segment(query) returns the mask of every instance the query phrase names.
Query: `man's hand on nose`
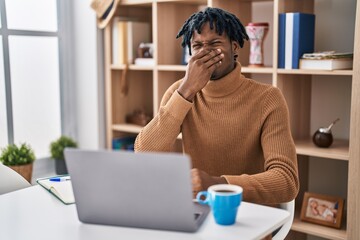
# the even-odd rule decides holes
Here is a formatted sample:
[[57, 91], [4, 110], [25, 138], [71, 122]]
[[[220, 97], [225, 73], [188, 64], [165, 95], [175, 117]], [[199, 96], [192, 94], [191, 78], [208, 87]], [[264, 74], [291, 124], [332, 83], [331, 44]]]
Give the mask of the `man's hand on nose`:
[[190, 59], [187, 68], [186, 73], [178, 90], [179, 94], [189, 101], [192, 101], [197, 92], [198, 92], [205, 87], [215, 69], [220, 66], [222, 62], [221, 62], [224, 57], [224, 53], [221, 53], [221, 49], [212, 50], [206, 49], [202, 49]]

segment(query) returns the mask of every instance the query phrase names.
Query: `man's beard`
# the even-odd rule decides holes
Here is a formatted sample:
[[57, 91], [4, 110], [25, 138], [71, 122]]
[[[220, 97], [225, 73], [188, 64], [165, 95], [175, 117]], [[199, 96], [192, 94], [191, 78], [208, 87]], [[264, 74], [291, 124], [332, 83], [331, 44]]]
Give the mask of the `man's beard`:
[[210, 81], [215, 81], [221, 79], [219, 78], [218, 78], [212, 74], [210, 78]]
[[215, 73], [216, 70], [213, 70], [215, 71], [211, 74], [210, 79], [210, 81], [215, 81], [223, 77], [220, 77], [216, 74]]

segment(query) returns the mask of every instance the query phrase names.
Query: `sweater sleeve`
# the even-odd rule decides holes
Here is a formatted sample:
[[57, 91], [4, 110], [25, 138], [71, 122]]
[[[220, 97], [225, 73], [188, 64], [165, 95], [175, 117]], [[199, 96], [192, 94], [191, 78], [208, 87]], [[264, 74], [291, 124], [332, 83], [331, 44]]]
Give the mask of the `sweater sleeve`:
[[297, 163], [296, 150], [290, 131], [289, 114], [285, 100], [279, 89], [273, 87], [267, 94], [264, 100], [262, 111], [262, 117], [260, 121], [261, 127], [261, 142], [264, 158], [264, 172], [252, 175], [245, 174], [238, 176], [232, 176], [226, 175], [224, 176], [229, 183], [242, 186], [244, 190], [243, 196], [245, 201], [267, 204], [275, 204], [290, 201], [295, 198], [299, 190], [299, 184]]
[[191, 108], [193, 104], [182, 97], [177, 91], [176, 83], [171, 87], [170, 87], [164, 95], [161, 104], [158, 114], [141, 130], [136, 139], [135, 144], [135, 152], [152, 151], [172, 151], [177, 137], [181, 131], [181, 126], [188, 112]]

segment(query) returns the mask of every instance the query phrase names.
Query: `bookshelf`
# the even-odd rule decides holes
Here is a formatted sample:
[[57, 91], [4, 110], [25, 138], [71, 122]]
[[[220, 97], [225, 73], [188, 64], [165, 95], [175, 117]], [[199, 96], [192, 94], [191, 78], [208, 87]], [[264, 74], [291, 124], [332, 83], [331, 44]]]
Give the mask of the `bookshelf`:
[[[162, 96], [169, 86], [184, 75], [186, 67], [181, 65], [182, 51], [180, 44], [180, 39], [175, 39], [177, 32], [187, 17], [205, 6], [219, 7], [230, 11], [238, 16], [244, 25], [252, 21], [257, 21], [255, 10], [260, 9], [270, 24], [269, 32], [265, 40], [264, 54], [265, 58], [265, 68], [253, 68], [247, 67], [249, 63], [249, 43], [242, 49], [239, 59], [243, 66], [242, 71], [248, 77], [279, 87], [282, 91], [288, 103], [291, 120], [292, 133], [296, 143], [298, 158], [301, 187], [299, 195], [296, 200], [296, 212], [300, 211], [303, 193], [311, 188], [313, 179], [310, 178], [312, 165], [319, 158], [329, 161], [336, 161], [346, 166], [348, 170], [345, 177], [347, 184], [339, 187], [347, 189], [346, 200], [346, 218], [340, 230], [300, 221], [298, 215], [295, 219], [292, 228], [292, 239], [306, 239], [306, 235], [320, 238], [341, 240], [346, 239], [360, 239], [360, 190], [357, 186], [360, 180], [360, 66], [355, 64], [353, 70], [337, 70], [333, 71], [313, 70], [289, 70], [277, 68], [278, 56], [278, 13], [293, 12], [316, 13], [315, 7], [330, 1], [305, 0], [301, 1], [295, 0], [157, 0], [123, 0], [118, 7], [116, 15], [122, 17], [128, 17], [137, 18], [150, 23], [152, 27], [152, 41], [154, 45], [155, 66], [141, 66], [130, 64], [127, 69], [129, 88], [128, 96], [124, 97], [119, 94], [121, 73], [126, 69], [125, 65], [114, 65], [111, 61], [112, 48], [111, 23], [104, 31], [106, 119], [107, 147], [111, 148], [112, 138], [135, 135], [141, 130], [140, 126], [125, 123], [126, 115], [137, 109], [143, 109], [149, 114], [153, 116], [157, 113]], [[343, 129], [345, 133], [341, 138], [336, 138], [330, 149], [317, 148], [312, 144], [311, 137], [313, 129], [323, 112], [314, 113], [312, 109], [313, 100], [312, 86], [325, 83], [317, 78], [332, 78], [340, 87], [344, 80], [351, 90], [344, 95], [350, 96], [348, 101], [344, 100], [344, 107], [349, 110], [345, 117]], [[344, 37], [354, 53], [354, 63], [360, 62], [360, 11], [359, 0], [346, 0], [355, 10], [355, 16], [350, 15], [339, 23], [341, 28], [348, 27], [340, 24], [345, 21], [351, 26], [350, 32], [354, 34]], [[327, 47], [328, 41], [316, 40], [316, 44]], [[330, 20], [337, 22], [336, 10]], [[330, 101], [334, 96], [322, 96]], [[329, 115], [329, 110], [325, 110], [325, 115]], [[325, 21], [318, 17], [316, 21]], [[326, 165], [322, 171], [327, 172]], [[259, 8], [258, 4], [266, 6]], [[342, 114], [341, 110], [334, 110]], [[327, 37], [332, 39], [332, 34]], [[343, 94], [339, 98], [345, 98]], [[181, 141], [181, 135], [177, 140]]]

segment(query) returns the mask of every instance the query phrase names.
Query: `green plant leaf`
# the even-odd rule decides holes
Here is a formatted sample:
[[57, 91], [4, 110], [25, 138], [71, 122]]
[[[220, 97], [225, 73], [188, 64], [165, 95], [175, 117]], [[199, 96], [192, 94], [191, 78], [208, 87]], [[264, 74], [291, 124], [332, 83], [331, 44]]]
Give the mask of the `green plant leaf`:
[[57, 159], [64, 160], [64, 149], [67, 147], [77, 148], [77, 142], [71, 138], [67, 136], [61, 136], [61, 137], [54, 141], [50, 143], [50, 150], [51, 156], [53, 159]]
[[31, 146], [25, 143], [23, 143], [19, 146], [15, 145], [16, 144], [11, 144], [1, 150], [0, 161], [5, 165], [13, 166], [14, 165], [22, 165], [31, 163], [35, 161], [35, 156], [34, 152], [31, 147]]

